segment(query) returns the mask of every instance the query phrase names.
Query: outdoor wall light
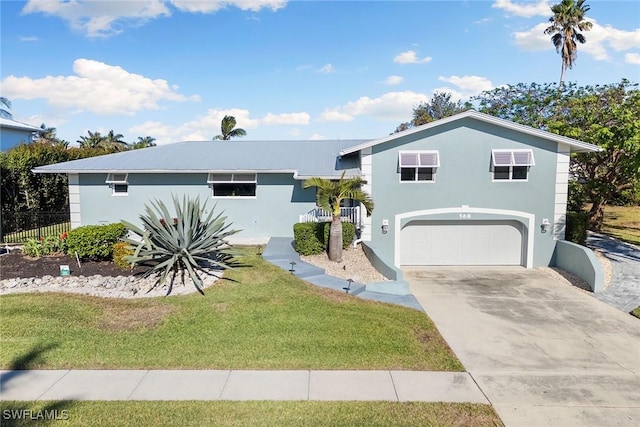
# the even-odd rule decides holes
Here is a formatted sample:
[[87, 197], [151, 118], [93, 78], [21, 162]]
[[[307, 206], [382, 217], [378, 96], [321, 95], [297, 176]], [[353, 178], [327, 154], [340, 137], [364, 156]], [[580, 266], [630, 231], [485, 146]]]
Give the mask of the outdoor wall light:
[[546, 233], [550, 229], [551, 225], [548, 219], [544, 218], [541, 223], [541, 231], [542, 233]]
[[389, 224], [388, 220], [387, 219], [383, 219], [382, 222], [382, 233], [385, 234], [388, 232]]

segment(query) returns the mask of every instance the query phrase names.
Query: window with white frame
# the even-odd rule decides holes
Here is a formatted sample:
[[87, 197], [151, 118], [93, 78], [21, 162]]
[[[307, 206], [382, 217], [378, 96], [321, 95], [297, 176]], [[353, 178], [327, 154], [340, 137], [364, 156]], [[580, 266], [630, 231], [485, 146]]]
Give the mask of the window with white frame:
[[535, 165], [533, 153], [531, 149], [516, 149], [512, 150], [498, 149], [492, 150], [492, 166], [493, 180], [498, 181], [527, 181], [530, 167]]
[[212, 197], [256, 197], [257, 178], [255, 173], [209, 173], [207, 182], [212, 187]]
[[117, 196], [124, 196], [128, 195], [128, 173], [109, 173], [105, 182], [110, 185], [110, 187], [112, 190], [112, 195]]
[[399, 151], [400, 182], [435, 182], [436, 169], [440, 166], [439, 159], [439, 155], [438, 151]]

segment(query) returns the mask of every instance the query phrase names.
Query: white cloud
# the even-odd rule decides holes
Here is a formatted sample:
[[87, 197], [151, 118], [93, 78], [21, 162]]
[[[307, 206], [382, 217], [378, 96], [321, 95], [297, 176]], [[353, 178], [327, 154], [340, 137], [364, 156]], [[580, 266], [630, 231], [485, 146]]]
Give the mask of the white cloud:
[[75, 75], [67, 76], [47, 76], [43, 78], [35, 79], [10, 75], [2, 81], [3, 95], [11, 99], [45, 99], [50, 106], [76, 113], [86, 111], [98, 114], [116, 114], [133, 115], [136, 111], [160, 109], [159, 101], [199, 101], [199, 96], [185, 96], [177, 92], [177, 86], [170, 86], [166, 80], [149, 78], [138, 74], [131, 73], [118, 66], [109, 65], [102, 62], [86, 59], [76, 59], [73, 65]]
[[354, 120], [353, 116], [345, 113], [340, 110], [340, 107], [332, 109], [326, 109], [321, 113], [320, 118], [321, 121], [333, 121], [346, 122]]
[[320, 121], [348, 121], [352, 120], [357, 116], [370, 116], [380, 120], [391, 121], [400, 121], [410, 117], [413, 109], [417, 104], [428, 101], [427, 95], [410, 91], [404, 91], [400, 92], [388, 92], [377, 98], [362, 97], [357, 100], [335, 108], [325, 110], [321, 115]]
[[309, 138], [309, 140], [323, 140], [326, 138], [322, 135], [317, 133], [313, 133]]
[[[588, 19], [592, 24], [592, 30], [583, 32], [587, 40], [585, 44], [578, 45], [578, 53], [583, 52], [591, 56], [596, 60], [611, 60], [608, 49], [612, 49], [617, 52], [636, 48], [640, 43], [640, 28], [631, 31], [627, 31], [614, 28], [608, 25], [606, 26], [599, 25], [594, 19]], [[554, 49], [550, 36], [544, 34], [544, 30], [548, 27], [548, 23], [541, 23], [526, 31], [513, 33], [515, 44], [525, 50], [541, 50]]]
[[236, 120], [236, 127], [247, 130], [248, 138], [251, 134], [250, 129], [255, 129], [261, 125], [273, 126], [280, 125], [308, 125], [311, 117], [306, 113], [288, 113], [278, 114], [268, 113], [264, 117], [256, 119], [252, 118], [249, 110], [236, 108], [230, 109], [210, 109], [203, 115], [179, 125], [174, 125], [153, 121], [149, 121], [133, 127], [127, 131], [134, 135], [150, 135], [157, 139], [156, 143], [160, 145], [182, 141], [209, 141], [216, 135], [220, 134], [220, 124], [225, 115], [233, 116]]
[[122, 32], [122, 26], [125, 22], [129, 25], [140, 25], [150, 19], [170, 15], [170, 11], [162, 0], [135, 1], [64, 1], [30, 0], [22, 10], [22, 14], [41, 13], [58, 17], [66, 21], [74, 29], [82, 32], [91, 37], [107, 37]]
[[401, 76], [393, 75], [386, 77], [385, 83], [388, 85], [396, 85], [400, 84], [403, 80], [403, 77]]
[[22, 42], [34, 42], [39, 40], [40, 39], [36, 36], [19, 36], [19, 40]]
[[286, 0], [156, 0], [134, 1], [97, 1], [75, 0], [69, 1], [29, 0], [22, 11], [23, 14], [38, 13], [59, 17], [68, 23], [73, 29], [84, 33], [90, 37], [108, 37], [122, 32], [125, 26], [132, 26], [141, 25], [149, 20], [164, 16], [172, 15], [168, 5], [171, 4], [180, 11], [195, 13], [214, 13], [221, 9], [231, 6], [247, 11], [252, 11], [256, 12], [264, 8], [278, 10], [286, 5]]
[[329, 74], [335, 72], [335, 69], [332, 64], [328, 63], [330, 64], [326, 64], [317, 71], [324, 74]]
[[625, 56], [625, 61], [626, 63], [640, 65], [640, 53], [627, 53]]
[[510, 0], [497, 0], [492, 4], [492, 8], [501, 9], [513, 15], [525, 17], [542, 16], [546, 16], [550, 17], [552, 15], [550, 2], [546, 0], [542, 0], [536, 3], [526, 2], [528, 3], [515, 3]]
[[430, 57], [426, 57], [419, 59], [416, 52], [412, 50], [408, 50], [399, 54], [394, 57], [393, 62], [400, 64], [407, 64], [428, 63], [433, 59]]
[[313, 68], [313, 65], [309, 64], [304, 64], [296, 67], [296, 71], [302, 71], [307, 70]]
[[266, 125], [305, 125], [309, 124], [310, 120], [310, 115], [304, 111], [300, 113], [288, 113], [276, 114], [268, 113], [260, 122]]
[[435, 90], [444, 90], [457, 95], [453, 97], [457, 99], [467, 98], [471, 96], [479, 94], [484, 91], [491, 90], [495, 87], [494, 86], [491, 81], [484, 77], [478, 76], [454, 76], [447, 77], [441, 76], [437, 79], [449, 83], [457, 87], [457, 89], [455, 90], [443, 88]]

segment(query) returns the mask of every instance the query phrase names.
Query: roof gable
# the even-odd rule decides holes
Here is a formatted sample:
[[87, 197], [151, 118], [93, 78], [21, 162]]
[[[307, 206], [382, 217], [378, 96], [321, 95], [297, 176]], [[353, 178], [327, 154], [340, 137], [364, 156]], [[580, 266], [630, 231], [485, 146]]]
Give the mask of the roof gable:
[[391, 141], [399, 138], [442, 126], [454, 122], [464, 119], [469, 118], [492, 124], [521, 133], [531, 135], [554, 142], [568, 145], [572, 152], [592, 152], [603, 151], [598, 146], [538, 129], [516, 123], [472, 110], [468, 110], [461, 113], [428, 123], [424, 125], [378, 139], [349, 147], [340, 151], [340, 155], [345, 155], [357, 152], [361, 150]]

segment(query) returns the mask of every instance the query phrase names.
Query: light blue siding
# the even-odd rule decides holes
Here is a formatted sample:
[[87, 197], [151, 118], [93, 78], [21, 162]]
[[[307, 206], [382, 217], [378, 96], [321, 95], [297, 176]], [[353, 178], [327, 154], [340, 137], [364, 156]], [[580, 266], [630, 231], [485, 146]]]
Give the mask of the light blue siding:
[[24, 130], [5, 127], [4, 126], [0, 128], [0, 151], [5, 151], [21, 143], [31, 143], [33, 139], [33, 131], [29, 130]]
[[[372, 147], [372, 193], [376, 207], [372, 216], [372, 243], [376, 248], [378, 256], [388, 265], [394, 265], [394, 248], [397, 231], [394, 222], [396, 215], [408, 212], [447, 208], [459, 208], [464, 205], [474, 208], [522, 212], [535, 217], [532, 234], [534, 241], [532, 258], [533, 266], [548, 266], [555, 247], [552, 231], [541, 233], [539, 225], [543, 217], [553, 221], [554, 211], [557, 158], [557, 143], [473, 119], [463, 119], [402, 137]], [[493, 182], [491, 168], [491, 149], [533, 149], [536, 165], [531, 167], [527, 182]], [[398, 155], [399, 150], [439, 150], [441, 166], [437, 170], [435, 182], [399, 182]], [[528, 225], [522, 216], [507, 214], [471, 213], [467, 219], [516, 220]], [[435, 216], [425, 215], [402, 219], [400, 229], [411, 220], [461, 220], [460, 213], [452, 212]], [[383, 219], [389, 220], [389, 231], [385, 235], [380, 231]]]
[[144, 212], [144, 205], [151, 200], [160, 199], [171, 208], [173, 195], [179, 196], [188, 195], [192, 197], [199, 196], [201, 201], [206, 201], [209, 208], [216, 206], [216, 210], [224, 210], [224, 214], [233, 224], [233, 228], [242, 230], [235, 238], [248, 241], [263, 241], [272, 236], [293, 236], [293, 224], [297, 222], [299, 215], [307, 212], [315, 207], [315, 190], [301, 188], [301, 181], [294, 180], [292, 174], [257, 174], [256, 198], [212, 198], [212, 192], [207, 182], [207, 174], [128, 174], [128, 196], [114, 196], [110, 187], [105, 182], [106, 174], [81, 174], [79, 179], [81, 220], [82, 225], [118, 222], [123, 219], [139, 225], [139, 215]]

